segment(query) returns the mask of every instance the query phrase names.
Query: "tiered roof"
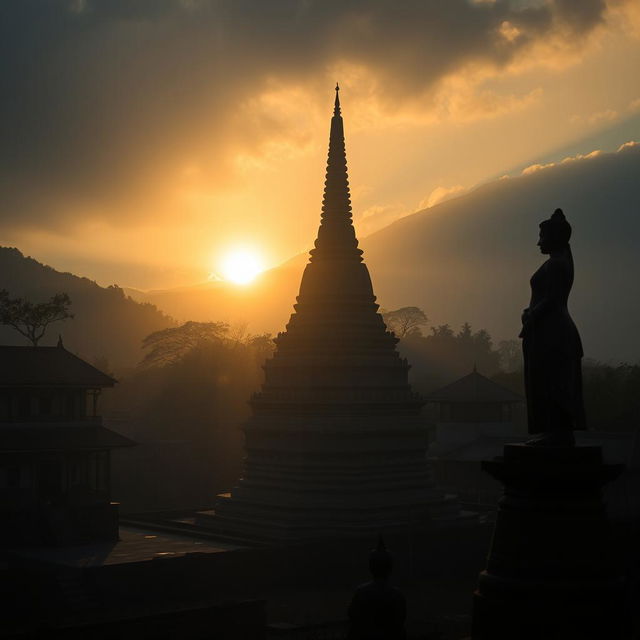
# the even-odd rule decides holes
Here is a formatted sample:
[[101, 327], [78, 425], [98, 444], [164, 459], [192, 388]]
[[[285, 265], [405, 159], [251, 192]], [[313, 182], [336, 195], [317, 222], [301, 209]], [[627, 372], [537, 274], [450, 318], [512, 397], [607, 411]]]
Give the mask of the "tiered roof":
[[60, 345], [55, 347], [0, 346], [0, 386], [5, 387], [33, 386], [46, 387], [72, 387], [93, 388], [112, 387], [117, 381], [73, 354]]
[[[277, 336], [274, 356], [265, 363], [265, 383], [252, 400], [253, 414], [246, 426], [244, 476], [228, 495], [220, 496], [215, 508], [213, 527], [228, 533], [281, 541], [309, 539], [326, 536], [360, 535], [412, 526], [452, 510], [444, 496], [434, 486], [431, 470], [424, 456], [428, 437], [420, 412], [423, 401], [408, 385], [408, 364], [396, 351], [397, 338], [388, 331], [378, 310], [369, 273], [362, 259], [352, 220], [342, 115], [336, 86], [320, 227], [310, 259], [305, 269], [293, 313], [285, 331]], [[211, 516], [202, 513], [203, 523]]]
[[344, 130], [337, 85], [331, 128], [321, 220], [316, 241], [303, 275], [295, 310], [284, 332], [276, 338], [277, 350], [265, 367], [266, 377], [262, 392], [253, 398], [254, 410], [273, 410], [277, 405], [306, 404], [316, 412], [340, 406], [354, 412], [360, 412], [368, 405], [372, 411], [418, 412], [423, 401], [410, 390], [408, 382], [408, 364], [399, 355], [396, 348], [397, 338], [388, 331], [378, 310], [368, 269], [363, 261], [353, 225], [345, 148]]
[[430, 393], [426, 396], [427, 402], [454, 403], [501, 403], [505, 404], [520, 403], [525, 400], [522, 396], [502, 386], [490, 379], [482, 375], [475, 368], [471, 373], [450, 384]]
[[134, 446], [136, 443], [130, 439], [102, 426], [81, 423], [75, 426], [53, 424], [45, 426], [3, 425], [0, 429], [0, 449], [2, 453], [12, 452], [57, 451], [94, 451]]

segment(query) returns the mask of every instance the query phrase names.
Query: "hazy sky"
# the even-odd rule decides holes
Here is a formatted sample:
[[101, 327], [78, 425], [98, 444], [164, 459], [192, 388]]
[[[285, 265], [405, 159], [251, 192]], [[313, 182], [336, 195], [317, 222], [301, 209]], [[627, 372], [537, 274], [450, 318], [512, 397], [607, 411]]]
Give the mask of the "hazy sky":
[[473, 185], [541, 161], [560, 159], [565, 151], [588, 153], [594, 140], [607, 151], [640, 134], [640, 7], [638, 0], [412, 0], [400, 2], [377, 0], [6, 0], [0, 4], [1, 96], [0, 106], [0, 244], [15, 246], [52, 266], [109, 283], [141, 287], [166, 287], [206, 280], [230, 248], [243, 245], [259, 252], [269, 267], [311, 247], [319, 219], [334, 82], [340, 80], [355, 220], [361, 236]]

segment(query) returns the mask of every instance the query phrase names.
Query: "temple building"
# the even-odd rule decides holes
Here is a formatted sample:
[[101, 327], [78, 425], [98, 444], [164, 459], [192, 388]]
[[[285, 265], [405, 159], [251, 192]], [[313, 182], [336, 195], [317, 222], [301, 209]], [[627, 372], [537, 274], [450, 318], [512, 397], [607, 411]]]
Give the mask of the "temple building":
[[433, 465], [438, 486], [459, 496], [462, 501], [473, 504], [493, 504], [502, 491], [502, 486], [481, 469], [481, 461], [487, 458], [488, 450], [498, 456], [504, 443], [523, 441], [527, 438], [524, 397], [479, 373], [474, 365], [472, 372], [426, 396], [427, 413], [431, 418], [429, 456]]
[[[532, 437], [527, 433], [525, 398], [482, 375], [475, 368], [471, 373], [445, 386], [426, 395], [426, 413], [430, 418], [430, 441], [428, 455], [433, 468], [437, 486], [449, 493], [457, 495], [463, 506], [481, 509], [485, 507], [493, 510], [503, 493], [503, 485], [482, 470], [482, 460], [491, 460], [502, 455], [505, 444], [523, 442]], [[580, 445], [601, 447], [605, 462], [624, 465], [626, 471], [604, 488], [609, 516], [618, 519], [636, 518], [640, 512], [640, 440], [633, 431], [623, 432], [587, 431], [575, 432], [576, 442]]]
[[110, 500], [110, 453], [112, 449], [134, 445], [132, 441], [102, 426], [97, 410], [97, 401], [102, 388], [114, 386], [115, 380], [66, 350], [60, 341], [57, 347], [34, 347], [0, 346], [0, 521], [0, 542], [3, 546], [30, 545], [63, 545], [102, 540], [118, 540], [118, 505]]
[[214, 511], [199, 513], [198, 523], [224, 533], [279, 541], [311, 539], [324, 536], [369, 535], [449, 517], [457, 508], [435, 488], [430, 465], [426, 461], [427, 429], [420, 415], [424, 401], [408, 384], [409, 365], [396, 350], [397, 337], [388, 331], [378, 310], [370, 278], [353, 228], [342, 118], [337, 86], [332, 120], [320, 228], [303, 275], [296, 304], [285, 331], [277, 335], [275, 353], [265, 364], [265, 382], [251, 400], [252, 416], [245, 427], [246, 453], [243, 476], [230, 493], [219, 496]]
[[[452, 432], [466, 425], [496, 425], [495, 430], [506, 433], [512, 431], [512, 425], [523, 423], [524, 397], [480, 374], [475, 366], [471, 373], [443, 387], [428, 394], [425, 398], [426, 402], [435, 409], [435, 422], [441, 427], [437, 430], [441, 436]], [[477, 426], [471, 430], [478, 432], [483, 427]]]

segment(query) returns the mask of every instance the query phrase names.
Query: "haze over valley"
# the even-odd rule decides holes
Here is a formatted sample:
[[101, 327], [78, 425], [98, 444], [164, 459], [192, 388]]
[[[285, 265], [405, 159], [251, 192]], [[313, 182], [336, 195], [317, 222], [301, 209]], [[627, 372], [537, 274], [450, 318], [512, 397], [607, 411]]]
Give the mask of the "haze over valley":
[[[467, 193], [406, 217], [360, 241], [381, 306], [388, 309], [414, 305], [424, 309], [433, 325], [448, 323], [457, 328], [466, 320], [476, 327], [486, 328], [496, 339], [514, 339], [520, 330], [520, 311], [528, 305], [528, 279], [544, 260], [536, 247], [538, 225], [557, 206], [562, 206], [574, 228], [572, 243], [577, 273], [570, 307], [582, 331], [587, 356], [608, 362], [636, 362], [640, 357], [640, 339], [633, 330], [640, 321], [640, 299], [635, 293], [635, 273], [640, 272], [640, 254], [636, 249], [640, 230], [640, 145], [630, 142], [613, 153], [593, 152], [547, 165], [532, 165], [520, 176], [493, 181]], [[223, 280], [170, 290], [145, 292], [126, 290], [136, 300], [151, 302], [176, 319], [217, 320], [246, 323], [251, 332], [276, 332], [285, 328], [308, 255], [303, 253], [282, 265], [263, 273], [253, 285], [242, 289]]]

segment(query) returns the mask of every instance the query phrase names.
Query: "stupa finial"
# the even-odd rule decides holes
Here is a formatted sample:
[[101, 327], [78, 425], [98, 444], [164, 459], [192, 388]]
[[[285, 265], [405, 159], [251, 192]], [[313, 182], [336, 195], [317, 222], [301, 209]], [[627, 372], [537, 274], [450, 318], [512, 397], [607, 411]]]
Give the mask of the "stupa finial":
[[361, 254], [353, 227], [345, 148], [343, 119], [341, 113], [339, 95], [339, 85], [337, 82], [334, 112], [331, 121], [328, 158], [320, 227], [314, 248], [311, 252], [311, 261], [338, 257], [342, 260], [351, 260], [362, 261]]

